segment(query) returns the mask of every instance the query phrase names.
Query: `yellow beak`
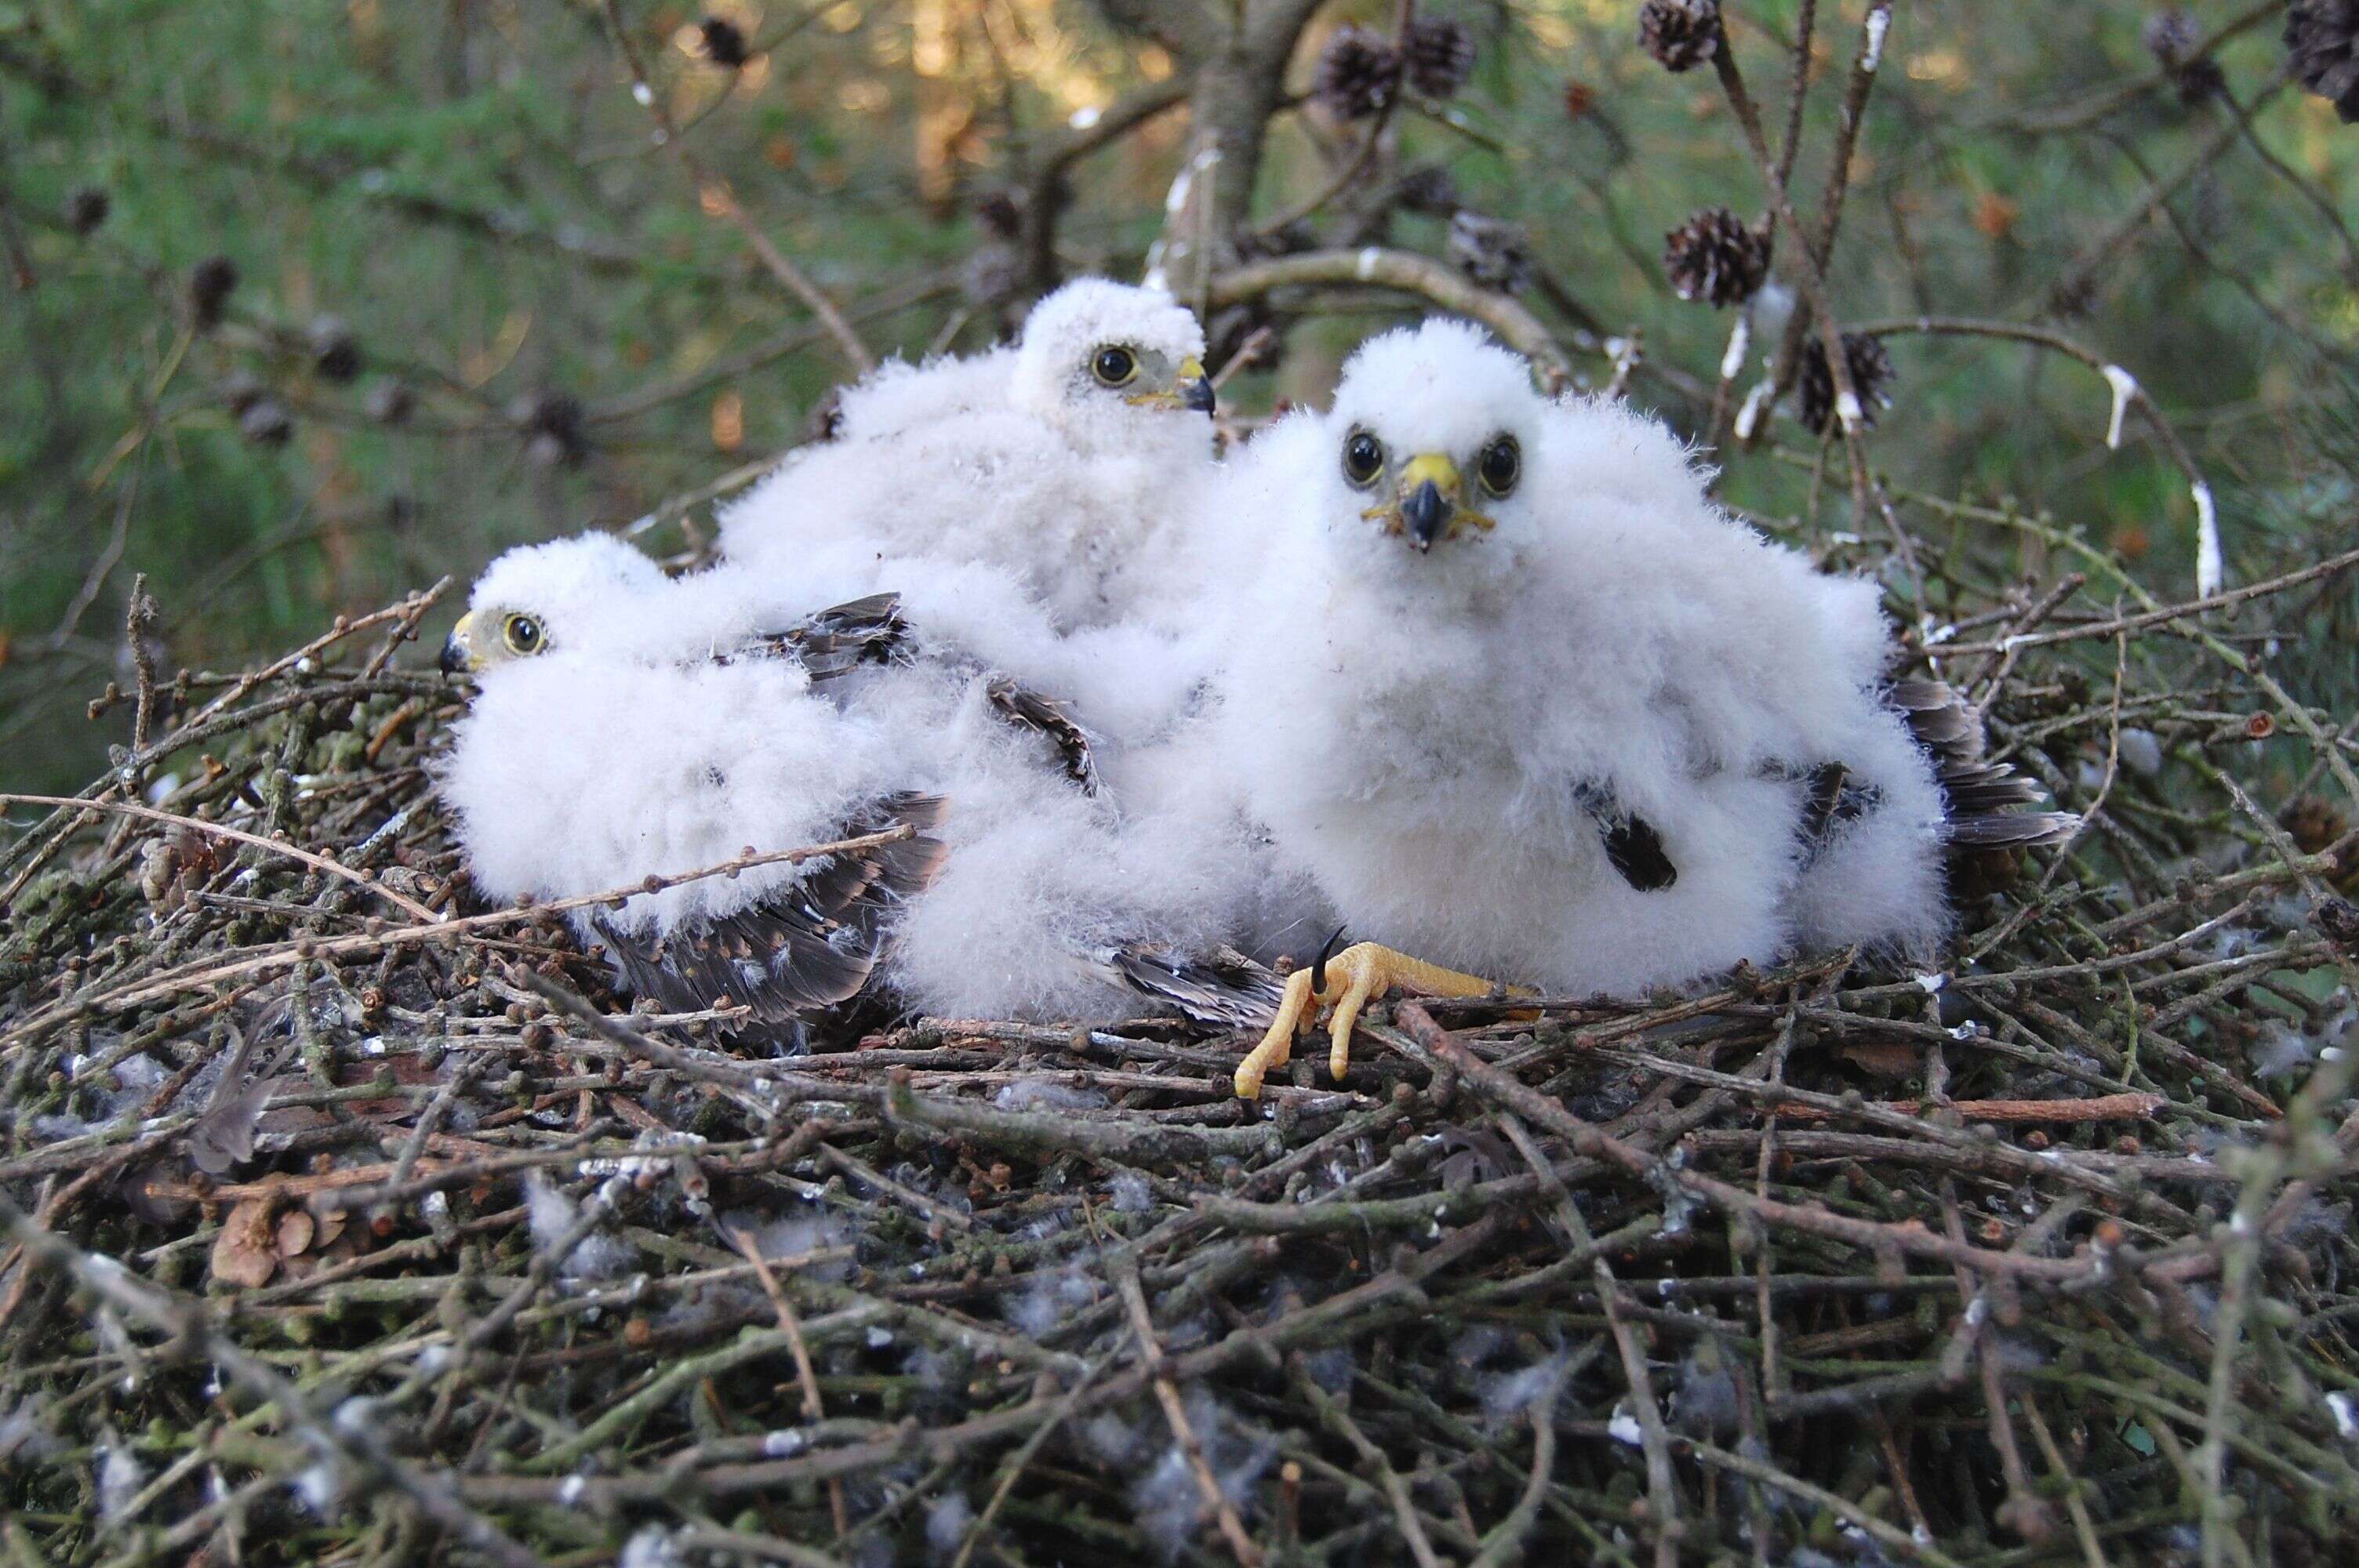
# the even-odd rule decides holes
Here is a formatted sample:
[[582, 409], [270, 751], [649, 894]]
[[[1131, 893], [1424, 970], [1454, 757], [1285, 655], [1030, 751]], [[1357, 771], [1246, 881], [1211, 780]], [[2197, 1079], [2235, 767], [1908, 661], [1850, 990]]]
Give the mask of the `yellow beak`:
[[1169, 389], [1134, 395], [1125, 400], [1133, 406], [1180, 409], [1210, 415], [1215, 410], [1215, 394], [1200, 360], [1192, 356], [1180, 362]]
[[1454, 462], [1445, 454], [1430, 453], [1415, 456], [1401, 469], [1397, 487], [1400, 515], [1410, 540], [1420, 552], [1428, 550], [1437, 538], [1447, 538], [1462, 500], [1462, 479]]
[[446, 674], [473, 673], [481, 670], [483, 663], [473, 645], [472, 612], [462, 614], [447, 637], [440, 654], [439, 666]]
[[1495, 519], [1467, 504], [1462, 475], [1453, 460], [1442, 453], [1426, 453], [1413, 457], [1399, 470], [1394, 498], [1364, 511], [1362, 516], [1384, 524], [1386, 534], [1404, 535], [1420, 554], [1427, 553], [1436, 540], [1453, 537], [1462, 524], [1488, 533], [1495, 524]]

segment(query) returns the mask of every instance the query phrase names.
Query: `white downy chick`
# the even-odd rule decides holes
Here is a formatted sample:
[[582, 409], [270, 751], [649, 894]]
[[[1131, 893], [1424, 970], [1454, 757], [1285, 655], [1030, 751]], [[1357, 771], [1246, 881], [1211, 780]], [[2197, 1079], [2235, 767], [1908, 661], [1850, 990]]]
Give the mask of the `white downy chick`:
[[[776, 580], [725, 565], [674, 582], [630, 562], [626, 546], [597, 535], [512, 552], [486, 571], [446, 653], [446, 664], [475, 670], [480, 687], [440, 779], [480, 887], [495, 900], [569, 898], [676, 876], [739, 858], [908, 826], [915, 837], [796, 864], [781, 861], [629, 894], [621, 908], [571, 911], [583, 942], [606, 946], [629, 987], [681, 1009], [744, 1000], [767, 1027], [881, 986], [920, 1011], [995, 1016], [1107, 1015], [1131, 1000], [1105, 953], [1129, 940], [1201, 944], [1212, 938], [1214, 899], [1174, 834], [1134, 834], [1081, 784], [1091, 775], [1090, 741], [1060, 708], [963, 652], [914, 633], [889, 595], [837, 605], [825, 574], [789, 591]], [[910, 580], [970, 621], [978, 604], [938, 565]], [[1034, 610], [1031, 632], [986, 626], [1010, 650], [1058, 645]], [[1005, 582], [983, 599], [1020, 620], [1024, 599]]]
[[1188, 498], [1212, 465], [1211, 389], [1201, 368], [1202, 333], [1193, 316], [1165, 294], [1094, 278], [1071, 282], [1035, 306], [1016, 347], [966, 360], [886, 370], [845, 393], [841, 438], [799, 450], [722, 518], [722, 553], [759, 574], [798, 577], [816, 549], [984, 565], [1009, 572], [1047, 608], [1060, 631], [1108, 626], [1142, 617], [1169, 624], [1182, 621]]
[[[1321, 1002], [1338, 1002], [1333, 1063], [1340, 1073], [1358, 1004], [1387, 985], [1476, 995], [1493, 979], [1625, 997], [1780, 957], [1799, 929], [1815, 939], [1924, 942], [1945, 928], [1940, 869], [1944, 809], [1931, 759], [1877, 687], [1889, 643], [1871, 584], [1817, 575], [1805, 559], [1734, 524], [1710, 503], [1684, 450], [1662, 428], [1608, 401], [1539, 397], [1525, 362], [1462, 323], [1437, 320], [1372, 340], [1348, 362], [1331, 413], [1281, 420], [1233, 462], [1218, 513], [1263, 541], [1258, 589], [1239, 600], [1222, 679], [1223, 748], [1281, 853], [1310, 872], [1364, 945], [1298, 974], [1272, 1033], [1238, 1075], [1249, 1094]], [[1795, 901], [1806, 866], [1821, 880]]]

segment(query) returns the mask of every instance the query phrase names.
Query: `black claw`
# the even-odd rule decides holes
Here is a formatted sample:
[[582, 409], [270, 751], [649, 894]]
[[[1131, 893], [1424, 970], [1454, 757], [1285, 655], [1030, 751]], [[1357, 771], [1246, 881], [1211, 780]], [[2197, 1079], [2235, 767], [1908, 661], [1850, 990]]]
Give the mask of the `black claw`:
[[1347, 927], [1340, 924], [1322, 945], [1314, 961], [1311, 971], [1313, 995], [1323, 992], [1326, 979], [1325, 970], [1326, 963]]

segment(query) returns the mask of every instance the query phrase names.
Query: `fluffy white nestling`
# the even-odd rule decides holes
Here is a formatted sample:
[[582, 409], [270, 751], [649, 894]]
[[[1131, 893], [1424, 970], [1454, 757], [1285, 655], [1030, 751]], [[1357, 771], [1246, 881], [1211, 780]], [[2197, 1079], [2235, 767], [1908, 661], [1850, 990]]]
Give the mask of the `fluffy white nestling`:
[[569, 898], [676, 876], [740, 858], [908, 825], [917, 836], [855, 853], [767, 864], [629, 894], [621, 906], [571, 912], [582, 940], [607, 947], [629, 985], [679, 1007], [744, 1000], [770, 1025], [879, 986], [923, 1011], [987, 1016], [1075, 1016], [1136, 1010], [1104, 955], [1127, 941], [1203, 946], [1216, 934], [1220, 885], [1179, 823], [1125, 818], [1085, 785], [1094, 748], [1060, 707], [1012, 679], [997, 657], [1060, 659], [1063, 644], [1009, 580], [934, 563], [909, 563], [904, 598], [839, 603], [838, 591], [862, 573], [817, 571], [794, 583], [726, 565], [672, 582], [624, 558], [615, 541], [591, 537], [510, 553], [486, 571], [451, 642], [450, 663], [475, 670], [479, 687], [440, 776], [477, 883], [495, 900]]
[[723, 555], [761, 574], [795, 577], [814, 550], [841, 549], [995, 568], [1013, 575], [1064, 630], [1114, 625], [1144, 615], [1177, 621], [1191, 586], [1181, 572], [1189, 498], [1212, 464], [1211, 392], [1201, 363], [1204, 338], [1193, 316], [1162, 292], [1085, 278], [1063, 287], [1034, 307], [1016, 346], [968, 360], [883, 370], [843, 394], [840, 438], [799, 450], [722, 517]]
[[[1685, 450], [1661, 427], [1607, 400], [1539, 397], [1525, 363], [1465, 325], [1440, 320], [1372, 340], [1348, 362], [1331, 413], [1282, 419], [1232, 462], [1216, 514], [1259, 540], [1257, 588], [1237, 604], [1222, 677], [1223, 748], [1279, 852], [1313, 875], [1353, 935], [1473, 975], [1568, 992], [1636, 993], [1777, 957], [1795, 941], [1924, 944], [1943, 931], [1943, 806], [1932, 759], [1879, 689], [1890, 644], [1873, 584], [1816, 573], [1805, 558], [1736, 524], [1711, 504]], [[1373, 979], [1472, 989], [1468, 975], [1408, 974], [1397, 964]]]

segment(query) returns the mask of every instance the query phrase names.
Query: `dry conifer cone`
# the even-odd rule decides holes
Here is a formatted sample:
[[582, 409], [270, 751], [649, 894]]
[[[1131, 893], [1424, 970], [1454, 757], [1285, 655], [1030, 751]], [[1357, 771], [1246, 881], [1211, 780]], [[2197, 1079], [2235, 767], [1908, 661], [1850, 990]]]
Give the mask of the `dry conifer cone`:
[[316, 371], [323, 379], [337, 384], [347, 384], [357, 378], [362, 368], [362, 355], [358, 341], [345, 323], [333, 316], [322, 316], [313, 322], [308, 334]]
[[984, 193], [975, 200], [973, 211], [978, 222], [986, 232], [999, 239], [1012, 241], [1022, 237], [1025, 208], [1015, 193], [1006, 189], [995, 189]]
[[222, 321], [227, 300], [239, 283], [239, 271], [234, 262], [225, 255], [215, 254], [200, 261], [189, 275], [188, 296], [195, 326], [201, 331], [209, 331]]
[[1682, 72], [1712, 59], [1721, 43], [1723, 28], [1719, 0], [1646, 0], [1639, 16], [1639, 40], [1645, 50], [1672, 73]]
[[87, 236], [103, 224], [111, 210], [111, 198], [103, 188], [96, 186], [82, 186], [72, 191], [68, 200], [68, 224], [77, 236]]
[[1449, 19], [1419, 20], [1409, 22], [1401, 43], [1401, 65], [1408, 83], [1416, 92], [1432, 98], [1447, 98], [1460, 92], [1471, 76], [1477, 52], [1473, 33], [1463, 23]]
[[1349, 24], [1335, 30], [1320, 57], [1312, 90], [1313, 96], [1338, 119], [1352, 120], [1370, 117], [1387, 108], [1397, 93], [1402, 76], [1402, 59], [1387, 40], [1369, 29]]
[[2171, 6], [2152, 14], [2143, 25], [2141, 36], [2144, 46], [2166, 65], [2178, 66], [2200, 41], [2200, 33], [2192, 18], [2182, 8]]
[[1461, 210], [1452, 217], [1446, 243], [1450, 258], [1468, 278], [1484, 287], [1513, 294], [1527, 287], [1533, 277], [1529, 232], [1524, 224]]
[[742, 29], [734, 20], [715, 15], [706, 16], [700, 24], [701, 39], [705, 58], [715, 66], [731, 70], [742, 68], [750, 59], [749, 45]]
[[[1889, 354], [1879, 340], [1864, 334], [1845, 333], [1842, 340], [1851, 383], [1860, 401], [1863, 424], [1873, 426], [1876, 408], [1889, 406], [1888, 387], [1894, 374]], [[1836, 391], [1822, 343], [1815, 336], [1804, 358], [1799, 377], [1799, 414], [1802, 424], [1814, 434], [1825, 434], [1835, 416]]]
[[[2304, 795], [2287, 806], [2280, 818], [2281, 824], [2299, 849], [2308, 856], [2324, 853], [2341, 841], [2351, 831], [2348, 820], [2331, 801], [2317, 795]], [[2324, 873], [2328, 881], [2345, 893], [2359, 892], [2359, 849], [2345, 848], [2337, 853]]]
[[1766, 232], [1745, 223], [1729, 208], [1722, 207], [1701, 211], [1666, 236], [1665, 265], [1674, 290], [1681, 299], [1704, 301], [1718, 308], [1749, 299], [1766, 282], [1770, 258], [1770, 243]]
[[1461, 194], [1448, 169], [1428, 164], [1411, 170], [1403, 176], [1395, 187], [1395, 200], [1408, 211], [1447, 218], [1458, 211], [1462, 204]]
[[549, 392], [537, 397], [519, 399], [511, 406], [510, 414], [527, 438], [527, 457], [542, 467], [577, 467], [587, 459], [589, 448], [586, 427], [586, 410], [579, 399], [569, 394]]
[[265, 397], [252, 403], [239, 416], [239, 429], [245, 438], [258, 445], [281, 447], [291, 438], [293, 428], [291, 416], [284, 406], [274, 400]]
[[2299, 0], [2288, 13], [2283, 35], [2294, 76], [2305, 90], [2332, 102], [2343, 123], [2359, 122], [2359, 0]]
[[2225, 89], [2225, 78], [2222, 68], [2211, 57], [2195, 53], [2201, 32], [2186, 11], [2174, 6], [2154, 13], [2142, 27], [2142, 42], [2168, 70], [2183, 101], [2190, 104], [2201, 103]]

